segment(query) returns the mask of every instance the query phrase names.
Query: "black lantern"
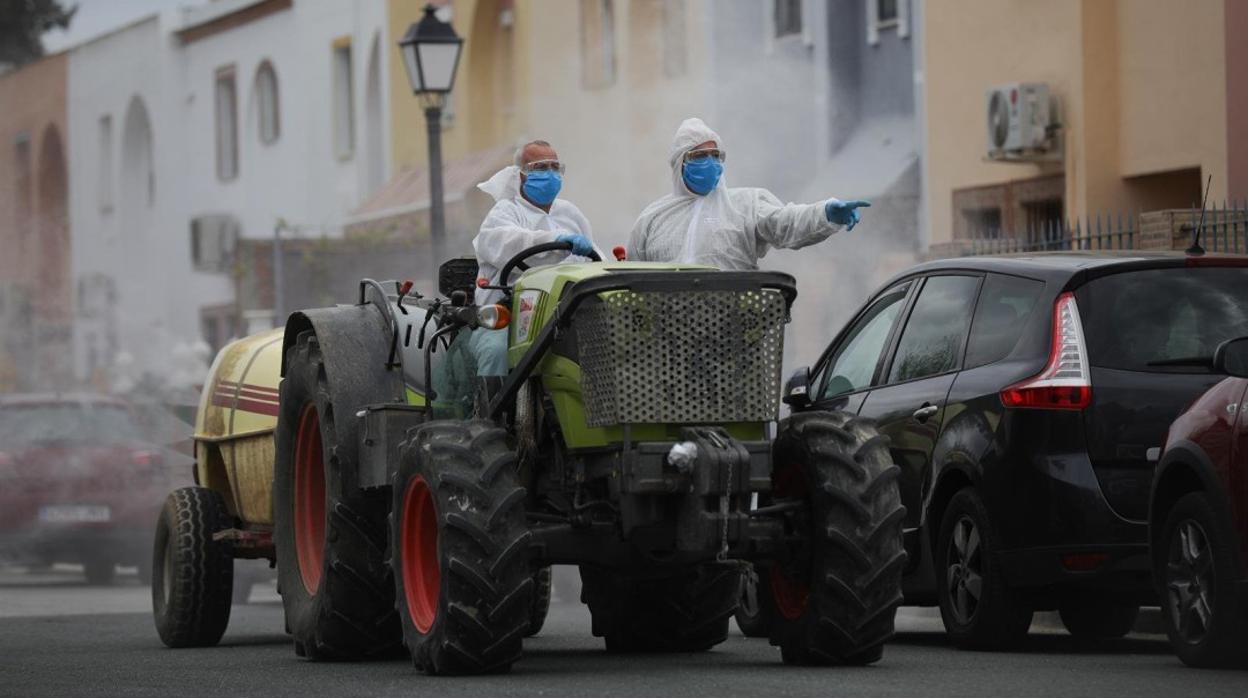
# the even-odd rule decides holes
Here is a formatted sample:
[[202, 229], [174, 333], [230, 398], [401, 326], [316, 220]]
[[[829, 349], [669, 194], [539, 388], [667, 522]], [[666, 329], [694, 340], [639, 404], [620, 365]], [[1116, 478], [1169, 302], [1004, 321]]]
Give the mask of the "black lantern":
[[432, 266], [431, 277], [436, 288], [437, 270], [444, 257], [445, 226], [441, 142], [442, 111], [447, 95], [452, 90], [463, 42], [450, 24], [438, 19], [434, 5], [426, 5], [421, 21], [412, 25], [399, 44], [413, 92], [423, 101], [427, 127], [430, 198], [430, 241]]
[[420, 22], [411, 25], [399, 44], [410, 83], [415, 94], [441, 102], [452, 89], [462, 47], [464, 41], [455, 32], [451, 24], [440, 20], [436, 15], [436, 8], [430, 4], [425, 7], [425, 13]]

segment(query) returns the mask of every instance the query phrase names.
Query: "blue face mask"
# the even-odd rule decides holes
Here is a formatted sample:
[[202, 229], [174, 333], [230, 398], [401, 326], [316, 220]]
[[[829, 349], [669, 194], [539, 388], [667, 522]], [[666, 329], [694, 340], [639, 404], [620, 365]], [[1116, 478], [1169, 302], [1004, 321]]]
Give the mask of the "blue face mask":
[[723, 164], [716, 159], [712, 158], [704, 158], [691, 162], [686, 162], [683, 166], [683, 179], [689, 190], [698, 195], [706, 195], [715, 188], [723, 172]]
[[535, 171], [526, 175], [523, 190], [526, 198], [539, 206], [549, 206], [555, 199], [561, 189], [562, 177], [560, 173], [555, 171]]

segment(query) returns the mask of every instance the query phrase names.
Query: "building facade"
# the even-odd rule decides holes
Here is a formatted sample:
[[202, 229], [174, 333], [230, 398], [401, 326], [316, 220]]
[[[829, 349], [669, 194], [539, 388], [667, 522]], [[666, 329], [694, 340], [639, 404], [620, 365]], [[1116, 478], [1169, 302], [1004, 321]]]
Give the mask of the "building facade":
[[0, 233], [0, 333], [0, 390], [28, 389], [37, 386], [64, 386], [73, 379], [69, 373], [71, 298], [69, 291], [71, 243], [68, 222], [68, 199], [66, 86], [67, 56], [61, 52], [0, 76]]
[[[1241, 128], [1248, 105], [1242, 36], [1248, 29], [1248, 15], [1241, 3], [1217, 1], [1178, 4], [1161, 0], [1060, 0], [1038, 3], [1021, 0], [975, 0], [958, 4], [958, 12], [940, 12], [938, 3], [930, 3], [922, 15], [925, 47], [924, 126], [928, 136], [924, 172], [929, 194], [925, 212], [934, 245], [980, 235], [1035, 235], [1038, 229], [1066, 220], [1199, 205], [1205, 180], [1211, 174], [1210, 201], [1245, 195], [1248, 149]], [[1005, 163], [987, 157], [986, 91], [995, 86], [1019, 82], [1046, 84], [1055, 98], [1057, 146], [1045, 157]]]
[[70, 50], [68, 57], [68, 109], [72, 136], [70, 216], [74, 238], [76, 375], [115, 389], [146, 377], [161, 383], [177, 375], [189, 356], [208, 356], [231, 338], [273, 324], [275, 297], [241, 297], [234, 250], [251, 239], [338, 236], [349, 212], [388, 175], [387, 67], [381, 57], [387, 41], [384, 4], [364, 0], [221, 0], [151, 16]]

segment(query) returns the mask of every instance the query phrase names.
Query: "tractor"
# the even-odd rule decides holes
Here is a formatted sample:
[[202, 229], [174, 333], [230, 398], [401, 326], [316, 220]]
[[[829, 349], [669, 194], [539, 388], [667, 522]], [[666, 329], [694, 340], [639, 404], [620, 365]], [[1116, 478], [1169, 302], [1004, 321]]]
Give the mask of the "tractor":
[[[776, 613], [767, 633], [786, 664], [862, 664], [878, 661], [892, 634], [905, 560], [897, 467], [872, 424], [847, 413], [807, 412], [778, 421], [783, 335], [797, 291], [793, 277], [779, 272], [728, 272], [687, 265], [595, 261], [530, 268], [526, 259], [571, 246], [555, 241], [524, 250], [502, 267], [499, 286], [487, 286], [472, 258], [453, 258], [439, 267], [438, 295], [420, 295], [410, 283], [361, 281], [355, 304], [292, 313], [282, 334], [265, 340], [281, 364], [258, 372], [272, 384], [248, 387], [238, 378], [236, 395], [269, 395], [277, 426], [254, 450], [259, 466], [197, 470], [199, 486], [172, 493], [158, 534], [153, 593], [162, 639], [175, 646], [216, 644], [228, 619], [228, 560], [239, 555], [274, 557], [287, 625], [297, 655], [316, 661], [381, 657], [405, 647], [417, 667], [432, 675], [506, 672], [521, 656], [523, 640], [540, 626], [549, 600], [551, 564], [578, 565], [594, 633], [610, 652], [698, 652], [725, 641], [747, 571], [767, 570]], [[509, 372], [505, 377], [477, 378], [468, 344], [473, 332], [507, 330]], [[260, 473], [271, 456], [271, 479], [251, 478], [260, 498], [271, 492], [271, 526], [261, 515], [246, 517], [232, 472]], [[477, 306], [470, 301], [477, 286], [502, 292], [500, 303]]]

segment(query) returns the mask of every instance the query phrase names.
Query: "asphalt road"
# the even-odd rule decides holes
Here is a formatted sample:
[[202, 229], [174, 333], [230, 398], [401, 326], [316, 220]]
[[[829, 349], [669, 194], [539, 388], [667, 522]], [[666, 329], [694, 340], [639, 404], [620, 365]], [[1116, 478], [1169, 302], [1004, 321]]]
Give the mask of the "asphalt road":
[[782, 665], [777, 651], [762, 640], [745, 639], [734, 631], [727, 642], [708, 653], [689, 655], [629, 656], [608, 655], [589, 631], [589, 614], [579, 603], [556, 604], [541, 635], [526, 642], [524, 659], [507, 675], [476, 678], [426, 677], [403, 659], [358, 663], [317, 664], [296, 658], [282, 627], [282, 609], [270, 583], [256, 586], [251, 604], [236, 607], [221, 647], [198, 650], [168, 650], [160, 644], [151, 622], [148, 590], [129, 574], [121, 576], [116, 587], [98, 590], [81, 584], [72, 568], [57, 568], [42, 576], [0, 569], [0, 695], [300, 695], [383, 696], [458, 695], [679, 696], [862, 695], [934, 696], [1119, 695], [1142, 696], [1248, 696], [1248, 672], [1197, 671], [1185, 668], [1173, 657], [1161, 635], [1138, 634], [1095, 648], [1081, 646], [1059, 630], [1037, 621], [1024, 651], [1009, 653], [969, 653], [952, 649], [944, 639], [938, 618], [925, 611], [903, 608], [898, 619], [899, 633], [879, 664], [865, 668], [795, 668]]

